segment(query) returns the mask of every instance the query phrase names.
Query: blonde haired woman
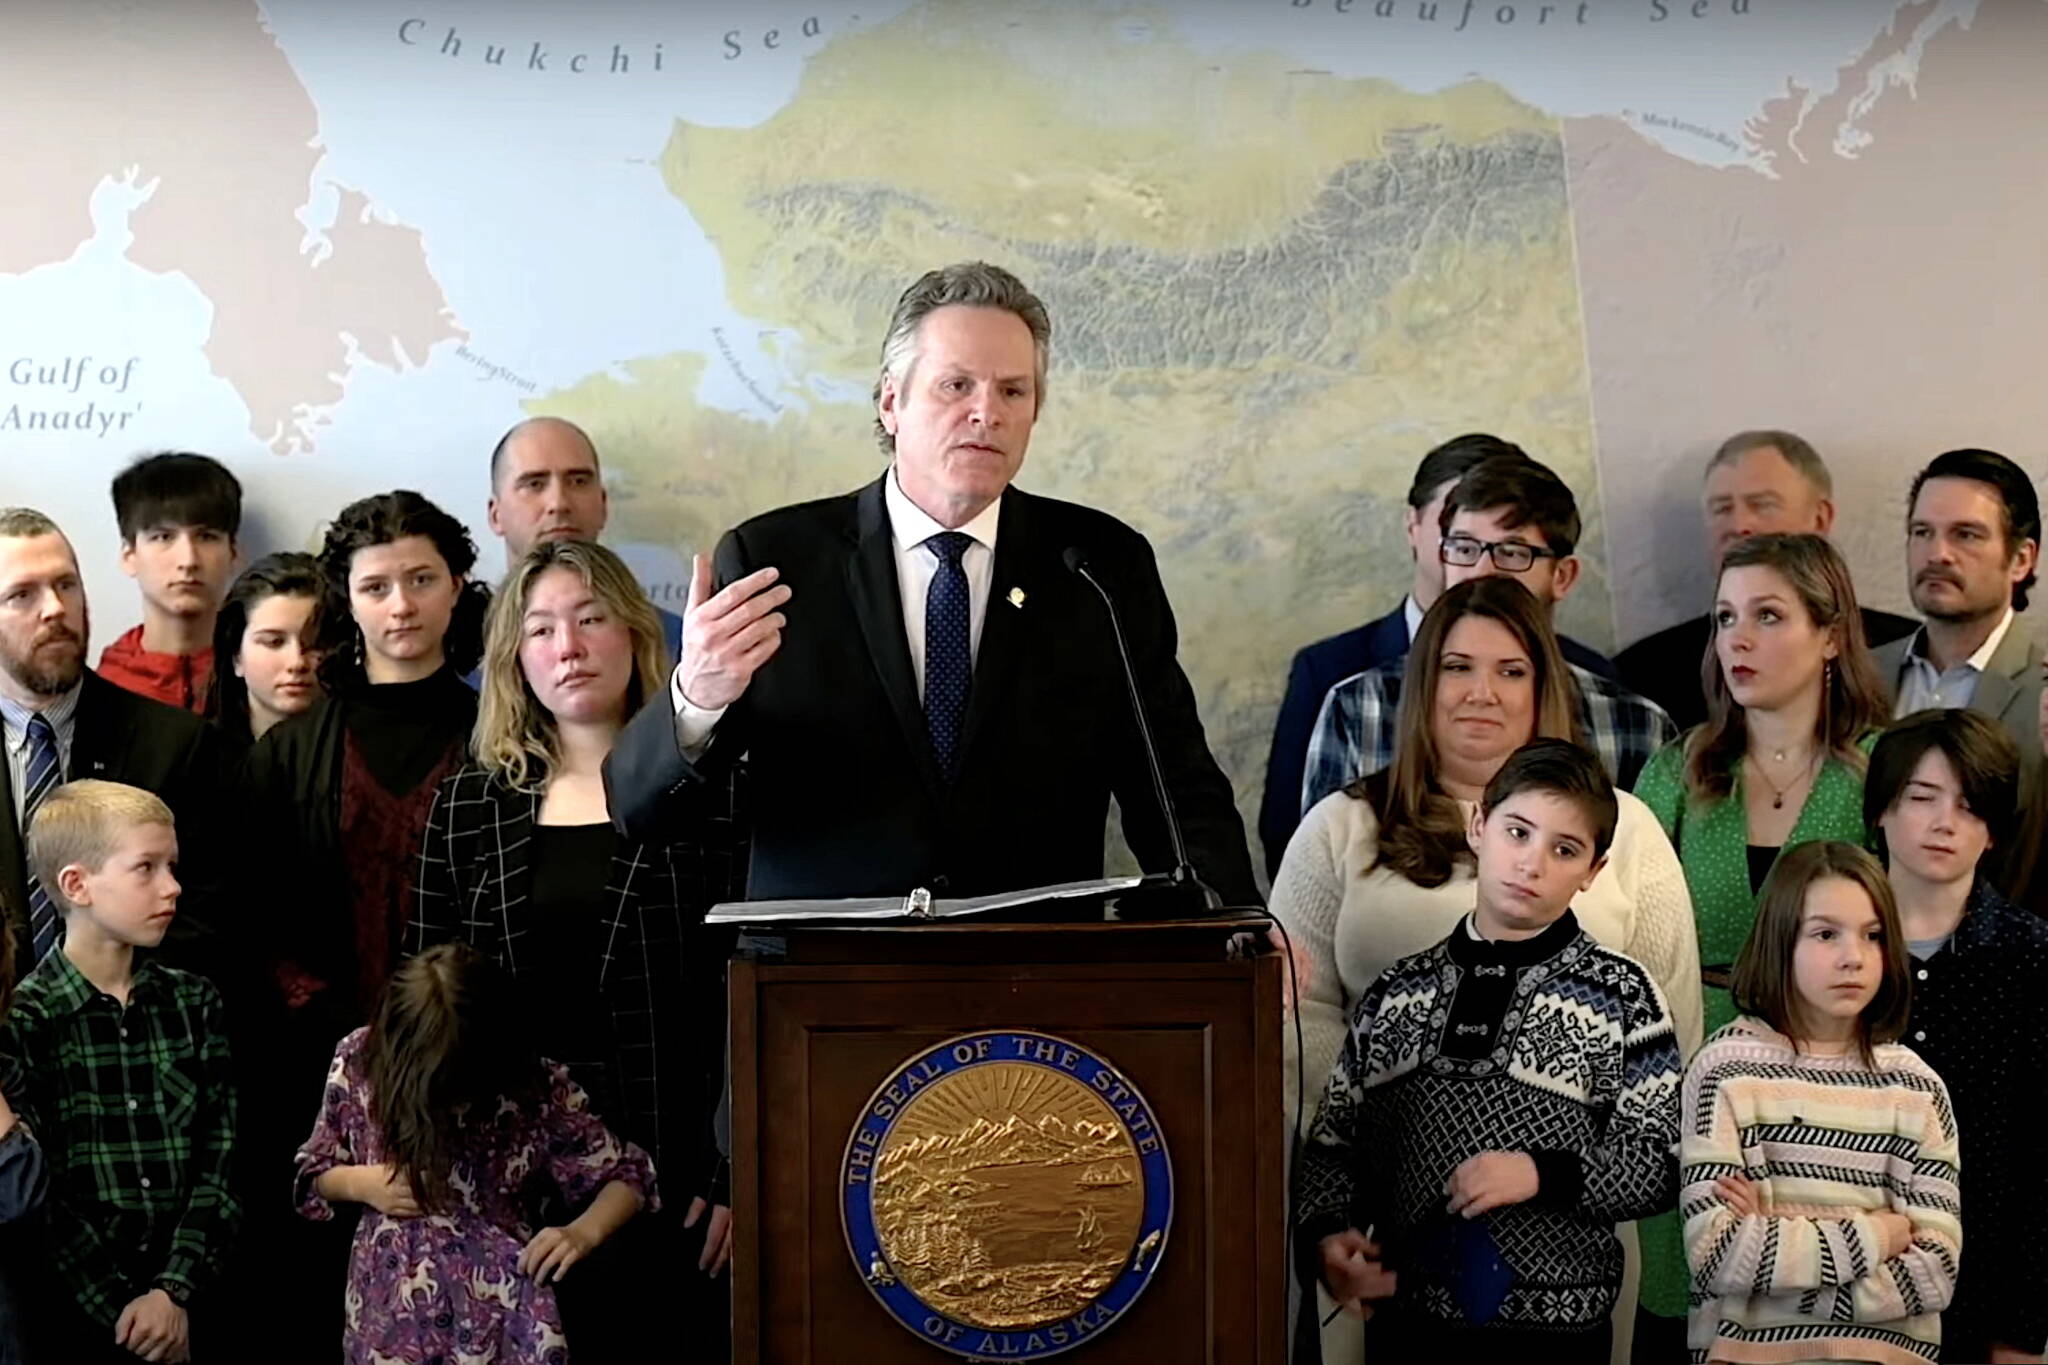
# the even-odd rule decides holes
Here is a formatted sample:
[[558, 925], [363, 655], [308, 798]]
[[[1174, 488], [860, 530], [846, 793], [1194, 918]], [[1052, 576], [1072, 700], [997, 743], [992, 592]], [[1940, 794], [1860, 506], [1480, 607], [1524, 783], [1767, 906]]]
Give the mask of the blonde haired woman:
[[641, 844], [614, 833], [601, 776], [603, 762], [632, 712], [650, 696], [660, 702], [668, 668], [658, 616], [622, 560], [593, 542], [540, 543], [510, 569], [487, 620], [473, 763], [443, 782], [428, 817], [405, 946], [412, 953], [451, 939], [470, 943], [510, 973], [536, 1024], [542, 1053], [568, 1067], [608, 1126], [653, 1154], [671, 1204], [604, 1250], [610, 1266], [567, 1283], [562, 1310], [579, 1360], [626, 1358], [635, 1335], [652, 1327], [652, 1314], [681, 1310], [693, 1340], [725, 1332], [724, 1288], [689, 1270], [720, 1271], [730, 1248], [723, 1173], [711, 1126], [723, 1076], [723, 952], [699, 923], [708, 904], [744, 893], [730, 806], [693, 824], [694, 840]]

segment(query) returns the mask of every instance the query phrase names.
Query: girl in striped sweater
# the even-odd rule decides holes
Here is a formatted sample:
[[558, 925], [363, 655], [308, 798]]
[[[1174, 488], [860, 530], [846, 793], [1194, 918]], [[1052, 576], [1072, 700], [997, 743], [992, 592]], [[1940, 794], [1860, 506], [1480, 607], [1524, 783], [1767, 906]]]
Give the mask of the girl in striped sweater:
[[1737, 963], [1731, 989], [1743, 1016], [1713, 1035], [1688, 1068], [1682, 1101], [1681, 1210], [1693, 1283], [1689, 1338], [1691, 1361], [1769, 1364], [1810, 1361], [1934, 1362], [1939, 1355], [1940, 1313], [1950, 1300], [1960, 1253], [1957, 1133], [1948, 1094], [1936, 1073], [1897, 1039], [1907, 1020], [1910, 982], [1896, 907], [1883, 871], [1867, 851], [1845, 843], [1816, 841], [1784, 852], [1762, 889], [1757, 917]]

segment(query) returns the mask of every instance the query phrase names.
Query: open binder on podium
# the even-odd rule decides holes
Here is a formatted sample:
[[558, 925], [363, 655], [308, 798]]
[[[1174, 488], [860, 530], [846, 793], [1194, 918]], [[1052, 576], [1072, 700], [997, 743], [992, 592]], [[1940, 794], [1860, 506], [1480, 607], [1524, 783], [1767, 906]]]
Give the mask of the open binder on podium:
[[1009, 911], [1036, 910], [1139, 890], [1147, 884], [1146, 877], [1134, 875], [1055, 884], [969, 898], [935, 899], [926, 888], [916, 888], [904, 897], [830, 898], [724, 902], [711, 907], [705, 922], [715, 925], [749, 924], [758, 925], [782, 922], [901, 921], [952, 919], [994, 915]]

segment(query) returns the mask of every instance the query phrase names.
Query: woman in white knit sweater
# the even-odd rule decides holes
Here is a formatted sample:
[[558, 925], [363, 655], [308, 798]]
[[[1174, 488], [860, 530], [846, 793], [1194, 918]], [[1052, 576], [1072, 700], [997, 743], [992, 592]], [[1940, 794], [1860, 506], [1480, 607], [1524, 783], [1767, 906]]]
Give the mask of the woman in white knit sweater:
[[[1465, 836], [1470, 809], [1509, 754], [1538, 735], [1582, 742], [1572, 681], [1545, 613], [1528, 591], [1511, 578], [1491, 576], [1463, 582], [1444, 594], [1423, 619], [1408, 656], [1392, 766], [1336, 792], [1311, 808], [1289, 843], [1273, 886], [1271, 909], [1290, 934], [1297, 957], [1302, 1072], [1307, 1096], [1317, 1095], [1337, 1058], [1354, 1005], [1386, 966], [1439, 942], [1474, 906], [1475, 862]], [[1632, 795], [1618, 791], [1619, 821], [1606, 868], [1572, 908], [1593, 939], [1640, 962], [1660, 986], [1686, 1057], [1700, 1046], [1702, 1019], [1698, 953], [1689, 894], [1679, 861], [1653, 814]], [[1289, 1029], [1286, 1095], [1290, 1132], [1295, 1119], [1294, 1035]]]

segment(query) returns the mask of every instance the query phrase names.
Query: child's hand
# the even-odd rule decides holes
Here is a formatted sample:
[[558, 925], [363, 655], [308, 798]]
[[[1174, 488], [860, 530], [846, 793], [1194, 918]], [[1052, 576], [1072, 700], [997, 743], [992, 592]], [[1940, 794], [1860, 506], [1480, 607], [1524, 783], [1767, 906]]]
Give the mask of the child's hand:
[[693, 1227], [709, 1212], [709, 1221], [706, 1226], [704, 1248], [699, 1257], [699, 1268], [714, 1278], [724, 1270], [730, 1261], [733, 1247], [733, 1232], [730, 1206], [724, 1204], [710, 1205], [702, 1196], [693, 1198], [683, 1223], [685, 1229]]
[[1874, 1212], [1871, 1216], [1877, 1224], [1883, 1240], [1882, 1258], [1888, 1260], [1903, 1253], [1912, 1243], [1913, 1232], [1910, 1220], [1905, 1216], [1887, 1209]]
[[546, 1284], [551, 1278], [558, 1283], [573, 1264], [588, 1256], [595, 1248], [598, 1241], [573, 1225], [546, 1227], [539, 1231], [522, 1251], [518, 1263], [519, 1271], [531, 1276], [537, 1283]]
[[115, 1344], [150, 1362], [167, 1362], [176, 1365], [189, 1361], [189, 1319], [186, 1311], [161, 1289], [153, 1289], [128, 1303], [119, 1316], [114, 1333]]
[[423, 1212], [407, 1177], [394, 1166], [362, 1167], [362, 1202], [390, 1217], [401, 1219], [419, 1217]]
[[1448, 1211], [1471, 1219], [1495, 1208], [1524, 1202], [1538, 1194], [1541, 1179], [1534, 1160], [1527, 1153], [1490, 1151], [1474, 1155], [1459, 1165], [1446, 1183], [1445, 1192], [1449, 1197]]
[[1361, 1318], [1370, 1317], [1372, 1309], [1364, 1300], [1378, 1300], [1393, 1296], [1397, 1287], [1397, 1275], [1382, 1264], [1380, 1247], [1355, 1228], [1321, 1239], [1322, 1278], [1332, 1296], [1346, 1312]]
[[1767, 1215], [1767, 1208], [1755, 1183], [1740, 1175], [1728, 1175], [1716, 1179], [1716, 1190], [1722, 1202], [1739, 1217]]

